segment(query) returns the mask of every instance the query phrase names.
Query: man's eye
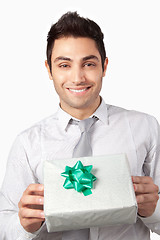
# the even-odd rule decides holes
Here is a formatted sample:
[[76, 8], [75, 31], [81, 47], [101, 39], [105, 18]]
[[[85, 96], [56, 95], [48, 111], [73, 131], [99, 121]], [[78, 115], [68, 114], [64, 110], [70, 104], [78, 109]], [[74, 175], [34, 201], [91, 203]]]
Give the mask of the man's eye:
[[97, 66], [93, 63], [85, 63], [84, 66], [91, 67]]
[[58, 67], [62, 68], [66, 68], [70, 66], [66, 64], [62, 64]]

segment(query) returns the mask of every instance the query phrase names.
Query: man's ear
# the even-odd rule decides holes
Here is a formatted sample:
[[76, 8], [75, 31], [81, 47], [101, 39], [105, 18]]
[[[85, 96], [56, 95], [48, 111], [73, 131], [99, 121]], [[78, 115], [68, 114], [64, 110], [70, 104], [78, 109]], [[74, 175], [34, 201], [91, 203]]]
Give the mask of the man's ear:
[[105, 76], [107, 70], [108, 62], [108, 58], [106, 58], [104, 62], [104, 66], [103, 77]]
[[53, 80], [52, 74], [48, 63], [46, 59], [45, 64], [45, 65], [47, 69], [50, 80]]

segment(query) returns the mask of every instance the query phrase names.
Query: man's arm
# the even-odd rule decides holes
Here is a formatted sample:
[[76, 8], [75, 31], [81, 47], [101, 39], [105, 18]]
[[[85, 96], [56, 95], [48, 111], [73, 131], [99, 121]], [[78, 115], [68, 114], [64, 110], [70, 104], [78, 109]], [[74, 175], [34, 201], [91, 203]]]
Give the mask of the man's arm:
[[[0, 193], [0, 231], [1, 239], [10, 240], [21, 240], [32, 239], [37, 235], [32, 232], [38, 229], [44, 220], [44, 218], [37, 218], [38, 224], [37, 228], [33, 227], [33, 229], [31, 229], [30, 221], [27, 222], [27, 215], [32, 216], [36, 216], [43, 211], [35, 209], [34, 208], [40, 208], [36, 206], [38, 205], [42, 207], [43, 197], [43, 189], [42, 185], [37, 184], [37, 180], [33, 173], [30, 165], [28, 159], [27, 154], [21, 140], [20, 135], [16, 140], [11, 150], [8, 160], [5, 177], [2, 186]], [[36, 204], [37, 198], [41, 198], [42, 200], [41, 204]], [[38, 189], [38, 197], [36, 191], [40, 186], [42, 190]], [[30, 230], [32, 233], [27, 232], [26, 230]], [[17, 206], [19, 202], [19, 207]]]
[[[160, 128], [159, 124], [155, 118], [151, 116], [147, 115], [147, 119], [148, 129], [144, 129], [148, 133], [148, 137], [147, 139], [149, 143], [148, 145], [149, 147], [147, 150], [148, 152], [145, 160], [143, 166], [143, 171], [145, 175], [146, 176], [139, 176], [133, 177], [133, 183], [135, 188], [135, 192], [137, 200], [138, 206], [138, 211], [139, 217], [143, 222], [151, 231], [155, 232], [160, 235], [160, 198], [159, 200], [160, 194], [159, 195], [160, 187]], [[147, 146], [146, 144], [145, 147]]]
[[19, 214], [20, 222], [23, 227], [27, 232], [31, 232], [32, 233], [40, 229], [41, 226], [44, 220], [45, 220], [43, 208], [44, 198], [44, 186], [41, 184], [30, 184], [24, 192], [21, 199], [20, 200], [18, 205], [19, 207]]
[[155, 185], [152, 178], [151, 177], [135, 176], [133, 178], [132, 176], [133, 185], [135, 190], [136, 198], [138, 206], [138, 214], [142, 217], [150, 217], [155, 211], [157, 204], [158, 199], [159, 201], [159, 194], [158, 196], [159, 188], [156, 184]]
[[153, 179], [149, 177], [139, 177], [135, 176], [137, 177], [133, 177], [133, 182], [136, 196], [138, 207], [138, 211], [139, 217], [150, 230], [160, 235], [160, 203], [159, 188], [158, 186], [154, 184]]

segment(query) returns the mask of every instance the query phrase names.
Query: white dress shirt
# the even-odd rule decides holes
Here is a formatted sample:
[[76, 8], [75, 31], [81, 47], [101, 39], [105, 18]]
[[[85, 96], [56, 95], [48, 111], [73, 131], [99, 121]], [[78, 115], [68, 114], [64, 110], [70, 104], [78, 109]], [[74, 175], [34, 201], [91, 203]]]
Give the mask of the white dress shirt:
[[[30, 239], [49, 240], [61, 240], [62, 232], [54, 233], [47, 233], [45, 222], [40, 230], [32, 234], [25, 231], [19, 222], [18, 211], [18, 203], [25, 189], [32, 183], [43, 183], [43, 172], [42, 174], [43, 161], [48, 160], [66, 158], [71, 158], [73, 150], [80, 137], [80, 131], [77, 125], [68, 124], [71, 116], [59, 108], [55, 114], [43, 120], [20, 134], [16, 139], [11, 150], [8, 160], [6, 173], [0, 193], [0, 240], [26, 240]], [[160, 186], [160, 129], [158, 124], [154, 117], [146, 114], [134, 111], [130, 111], [117, 107], [105, 104], [102, 99], [102, 103], [93, 115], [97, 116], [99, 119], [94, 125], [92, 129], [91, 138], [92, 151], [94, 156], [109, 154], [127, 153], [126, 154], [129, 161], [132, 175], [145, 176], [151, 176], [156, 184]], [[90, 240], [137, 240], [150, 240], [150, 230], [160, 234], [160, 201], [159, 199], [155, 212], [151, 217], [145, 218], [138, 217], [136, 223], [132, 225], [125, 225], [109, 227], [95, 228], [90, 228]]]

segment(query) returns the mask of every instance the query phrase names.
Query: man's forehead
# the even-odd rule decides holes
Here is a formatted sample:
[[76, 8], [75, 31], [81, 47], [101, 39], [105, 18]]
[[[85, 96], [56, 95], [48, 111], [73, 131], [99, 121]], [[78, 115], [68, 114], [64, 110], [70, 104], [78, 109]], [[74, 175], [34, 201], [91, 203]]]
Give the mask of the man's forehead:
[[[98, 50], [96, 44], [96, 42], [92, 39], [85, 37], [62, 37], [64, 38], [57, 39], [55, 40], [52, 51], [66, 51], [77, 50], [78, 52], [78, 49], [83, 50], [88, 50], [88, 52], [92, 49], [94, 51]], [[89, 53], [88, 55], [90, 55]]]
[[68, 38], [62, 37], [64, 38], [56, 39], [52, 50], [52, 59], [53, 61], [64, 60], [68, 60], [70, 61], [75, 59], [84, 60], [93, 59], [99, 61], [100, 59], [100, 55], [96, 45], [95, 41], [89, 38], [83, 37], [76, 37], [78, 38], [72, 37], [66, 37]]

